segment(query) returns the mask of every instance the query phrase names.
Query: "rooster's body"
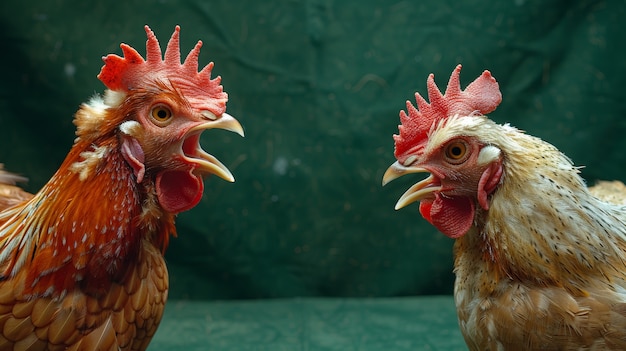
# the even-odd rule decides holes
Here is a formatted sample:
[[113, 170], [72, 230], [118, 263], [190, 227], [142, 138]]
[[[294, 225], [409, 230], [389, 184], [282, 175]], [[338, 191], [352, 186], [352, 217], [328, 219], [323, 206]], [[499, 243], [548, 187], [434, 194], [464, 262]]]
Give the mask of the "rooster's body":
[[159, 324], [167, 297], [168, 277], [163, 255], [169, 236], [175, 234], [174, 215], [196, 205], [202, 194], [202, 176], [213, 173], [232, 181], [232, 175], [218, 160], [202, 151], [198, 143], [201, 130], [218, 127], [242, 133], [239, 124], [224, 112], [226, 98], [218, 79], [210, 79], [211, 64], [198, 73], [197, 59], [200, 43], [189, 55], [184, 64], [180, 64], [177, 27], [162, 61], [159, 44], [148, 27], [147, 61], [131, 48], [123, 44], [124, 58], [109, 54], [99, 77], [109, 88], [103, 98], [95, 97], [76, 113], [77, 138], [67, 157], [53, 177], [38, 193], [31, 195], [12, 185], [18, 178], [0, 169], [0, 350], [145, 350]]
[[408, 103], [409, 114], [401, 113], [402, 125], [396, 140], [396, 162], [385, 174], [385, 183], [405, 173], [430, 172], [431, 176], [410, 188], [398, 202], [397, 209], [420, 199], [421, 214], [443, 233], [455, 240], [455, 299], [461, 330], [470, 349], [483, 351], [514, 350], [626, 350], [626, 208], [622, 207], [624, 186], [620, 183], [602, 183], [590, 192], [573, 163], [552, 145], [507, 125], [498, 125], [483, 115], [492, 111], [501, 99], [496, 81], [486, 72], [464, 91], [460, 91], [458, 82], [459, 66], [452, 76], [445, 95], [441, 95], [429, 77], [430, 105], [417, 95], [419, 111]]

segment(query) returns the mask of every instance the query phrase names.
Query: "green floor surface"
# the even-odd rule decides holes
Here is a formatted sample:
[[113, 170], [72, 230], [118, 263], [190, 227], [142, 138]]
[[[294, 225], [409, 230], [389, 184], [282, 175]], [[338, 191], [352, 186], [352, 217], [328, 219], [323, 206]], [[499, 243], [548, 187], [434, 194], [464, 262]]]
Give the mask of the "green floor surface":
[[168, 302], [161, 325], [150, 347], [150, 351], [170, 350], [261, 351], [324, 351], [339, 350], [344, 351], [443, 350], [467, 350], [458, 328], [452, 296], [437, 296], [432, 297], [382, 298], [366, 299], [304, 298], [248, 301], [218, 301], [214, 302], [175, 300]]

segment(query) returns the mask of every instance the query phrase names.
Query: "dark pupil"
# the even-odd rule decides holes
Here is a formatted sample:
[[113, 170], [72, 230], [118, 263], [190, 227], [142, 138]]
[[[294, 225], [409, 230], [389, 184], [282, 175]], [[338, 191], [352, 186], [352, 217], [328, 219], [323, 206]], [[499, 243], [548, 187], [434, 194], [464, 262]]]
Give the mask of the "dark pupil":
[[459, 147], [453, 147], [451, 150], [451, 154], [454, 156], [460, 156], [462, 152], [461, 148]]
[[160, 118], [166, 118], [167, 116], [167, 112], [164, 110], [158, 110], [157, 112], [157, 116]]

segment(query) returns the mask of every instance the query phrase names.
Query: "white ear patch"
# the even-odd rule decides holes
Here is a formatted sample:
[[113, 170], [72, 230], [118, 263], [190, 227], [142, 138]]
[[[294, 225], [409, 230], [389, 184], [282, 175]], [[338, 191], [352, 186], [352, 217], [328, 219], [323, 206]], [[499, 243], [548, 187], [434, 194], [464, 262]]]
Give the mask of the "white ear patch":
[[496, 147], [492, 145], [488, 145], [484, 147], [481, 150], [477, 159], [477, 164], [482, 165], [490, 163], [496, 160], [500, 157], [501, 153], [501, 150]]
[[141, 125], [137, 121], [129, 120], [131, 121], [126, 121], [120, 124], [119, 128], [122, 133], [129, 136], [137, 136], [141, 129]]

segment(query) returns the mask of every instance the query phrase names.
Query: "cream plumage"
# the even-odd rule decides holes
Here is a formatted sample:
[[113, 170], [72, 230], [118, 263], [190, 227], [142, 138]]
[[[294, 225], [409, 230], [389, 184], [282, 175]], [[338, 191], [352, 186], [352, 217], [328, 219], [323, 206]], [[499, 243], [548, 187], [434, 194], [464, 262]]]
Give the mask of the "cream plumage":
[[[467, 89], [458, 95], [460, 65], [451, 77], [445, 96], [438, 92], [431, 74], [429, 81], [430, 106], [418, 95], [419, 111], [408, 104], [408, 114], [401, 112], [402, 126], [396, 140], [396, 162], [385, 173], [383, 184], [407, 173], [428, 172], [431, 176], [410, 188], [398, 202], [397, 209], [419, 200], [421, 214], [447, 236], [457, 239], [454, 246], [456, 279], [454, 292], [460, 328], [470, 350], [626, 350], [626, 209], [622, 206], [624, 186], [618, 182], [601, 184], [589, 190], [571, 160], [550, 144], [507, 125], [499, 125], [484, 116], [500, 103], [499, 87], [488, 71], [482, 74], [480, 89]], [[478, 105], [476, 97], [486, 97], [492, 104]]]

